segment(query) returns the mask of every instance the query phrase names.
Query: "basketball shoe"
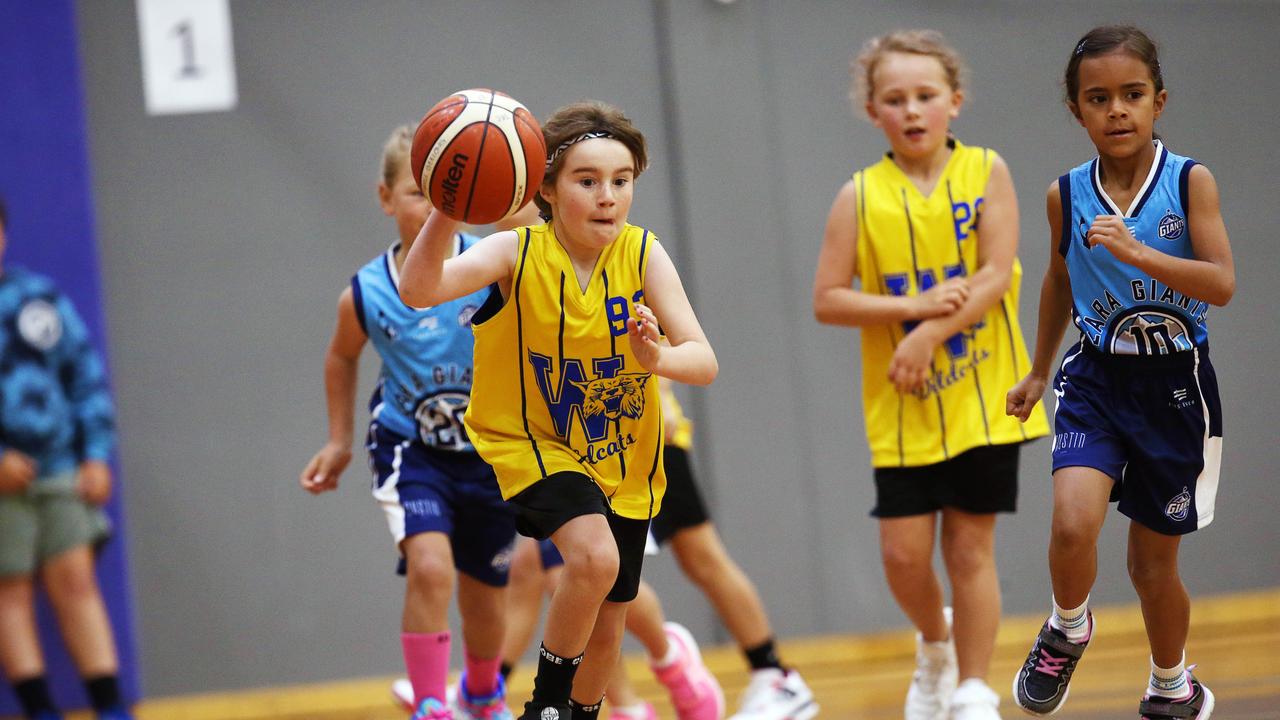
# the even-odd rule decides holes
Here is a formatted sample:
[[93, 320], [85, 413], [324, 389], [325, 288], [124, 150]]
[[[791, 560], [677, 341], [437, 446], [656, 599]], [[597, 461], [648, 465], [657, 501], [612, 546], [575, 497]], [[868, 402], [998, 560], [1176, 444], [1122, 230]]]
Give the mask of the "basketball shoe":
[[486, 696], [472, 697], [466, 687], [466, 673], [464, 672], [450, 701], [450, 706], [454, 711], [455, 720], [513, 720], [513, 716], [505, 703], [505, 681], [498, 675], [496, 689]]
[[905, 720], [939, 720], [946, 718], [952, 694], [956, 690], [958, 671], [954, 639], [951, 632], [952, 612], [950, 607], [944, 609], [948, 632], [948, 639], [944, 641], [926, 642], [920, 633], [916, 633], [916, 667], [907, 695], [904, 710]]
[[1139, 705], [1140, 720], [1206, 720], [1210, 718], [1215, 705], [1215, 698], [1212, 692], [1192, 675], [1188, 668], [1187, 676], [1190, 694], [1187, 698], [1178, 700], [1145, 694]]
[[798, 671], [769, 668], [753, 671], [748, 686], [744, 691], [738, 711], [730, 720], [808, 720], [818, 715], [819, 707], [812, 692], [802, 679]]
[[1032, 715], [1051, 715], [1059, 710], [1069, 694], [1069, 684], [1075, 669], [1087, 646], [1095, 628], [1094, 619], [1089, 611], [1087, 622], [1089, 629], [1088, 634], [1081, 643], [1070, 642], [1063, 632], [1052, 626], [1050, 621], [1046, 620], [1027, 657], [1014, 679], [1013, 688], [1013, 699], [1020, 708]]
[[[411, 682], [406, 678], [399, 678], [394, 680], [390, 688], [393, 699], [397, 705], [407, 712], [412, 713], [415, 708], [415, 694]], [[457, 684], [452, 684], [447, 687], [446, 694], [446, 705], [450, 707], [456, 707], [457, 689]]]
[[607, 720], [658, 720], [658, 716], [652, 704], [646, 701], [644, 701], [633, 706], [625, 707], [612, 707]]
[[969, 678], [959, 685], [950, 698], [948, 720], [1000, 720], [998, 709], [999, 697], [983, 680], [976, 678]]
[[432, 697], [427, 697], [417, 707], [410, 719], [411, 720], [453, 720], [454, 716], [451, 710], [442, 703], [439, 699]]
[[697, 644], [688, 630], [677, 623], [666, 622], [664, 628], [668, 641], [677, 651], [677, 658], [670, 664], [664, 667], [650, 666], [657, 680], [666, 687], [679, 720], [720, 720], [725, 714], [725, 701], [721, 687], [703, 663]]

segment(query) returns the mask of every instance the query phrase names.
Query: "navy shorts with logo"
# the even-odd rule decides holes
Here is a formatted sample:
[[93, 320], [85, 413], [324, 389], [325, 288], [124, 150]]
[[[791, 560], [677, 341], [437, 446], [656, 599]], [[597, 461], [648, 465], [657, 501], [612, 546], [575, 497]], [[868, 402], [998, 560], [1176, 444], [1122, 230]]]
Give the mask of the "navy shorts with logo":
[[1067, 353], [1053, 384], [1057, 402], [1054, 420], [1053, 470], [1074, 466], [1090, 467], [1105, 473], [1115, 481], [1111, 497], [1123, 514], [1153, 531], [1178, 536], [1206, 526], [1213, 520], [1221, 457], [1223, 426], [1217, 383], [1206, 346], [1166, 355], [1138, 356], [1105, 354], [1084, 340]]
[[[515, 538], [515, 508], [503, 501], [494, 471], [476, 453], [436, 450], [415, 439], [408, 439], [375, 425], [371, 428], [367, 447], [374, 480], [373, 495], [384, 511], [397, 548], [405, 538], [424, 532], [442, 532], [450, 537], [455, 567], [461, 572], [491, 586], [505, 587]], [[405, 562], [402, 555], [397, 570], [405, 575]]]

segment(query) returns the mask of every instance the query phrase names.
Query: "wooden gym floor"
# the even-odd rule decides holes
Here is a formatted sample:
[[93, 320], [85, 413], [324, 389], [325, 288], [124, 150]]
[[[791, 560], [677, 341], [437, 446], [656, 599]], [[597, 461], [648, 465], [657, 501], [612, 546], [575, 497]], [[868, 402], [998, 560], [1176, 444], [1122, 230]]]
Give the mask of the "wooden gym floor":
[[[1280, 589], [1195, 600], [1187, 660], [1200, 665], [1197, 674], [1217, 695], [1216, 720], [1280, 719], [1280, 667], [1275, 654], [1280, 645]], [[901, 719], [903, 700], [914, 662], [912, 634], [902, 631], [868, 636], [831, 636], [782, 642], [784, 657], [796, 665], [814, 691], [822, 708], [818, 718], [873, 720]], [[137, 720], [404, 720], [406, 715], [392, 705], [388, 690], [391, 677], [239, 693], [152, 699], [138, 707]], [[1069, 701], [1055, 717], [1064, 720], [1134, 719], [1150, 658], [1137, 605], [1095, 610], [1099, 632], [1075, 675]], [[1006, 718], [1024, 717], [1009, 698], [1011, 681], [1042, 621], [1042, 617], [1007, 618], [1002, 625], [989, 682], [1002, 695], [1001, 714]], [[730, 647], [703, 648], [705, 660], [724, 686], [731, 714], [748, 679], [739, 651]], [[640, 657], [626, 658], [638, 692], [655, 703], [661, 718], [674, 718], [674, 714]], [[532, 687], [528, 668], [519, 668], [510, 685], [512, 704], [522, 703]]]

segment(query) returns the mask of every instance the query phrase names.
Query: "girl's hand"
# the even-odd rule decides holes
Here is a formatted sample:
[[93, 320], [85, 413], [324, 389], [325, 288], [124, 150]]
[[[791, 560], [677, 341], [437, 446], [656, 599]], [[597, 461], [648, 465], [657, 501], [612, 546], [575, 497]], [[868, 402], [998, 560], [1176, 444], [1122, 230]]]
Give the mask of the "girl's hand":
[[1136, 240], [1121, 217], [1113, 215], [1098, 215], [1086, 234], [1086, 240], [1091, 248], [1101, 245], [1107, 248], [1116, 259], [1127, 264], [1136, 266], [1145, 246]]
[[970, 290], [967, 278], [963, 277], [954, 277], [934, 286], [927, 291], [913, 297], [915, 305], [915, 314], [917, 319], [926, 319], [949, 315], [962, 307], [969, 297]]
[[1007, 393], [1006, 400], [1006, 414], [1017, 418], [1022, 422], [1026, 422], [1035, 406], [1041, 399], [1047, 383], [1046, 378], [1033, 374], [1028, 374]]
[[649, 372], [656, 372], [661, 348], [660, 344], [661, 336], [658, 329], [658, 324], [652, 311], [648, 306], [639, 303], [635, 304], [635, 317], [629, 317], [626, 322], [629, 339], [632, 351], [643, 368]]
[[37, 469], [35, 461], [30, 457], [19, 451], [7, 448], [0, 456], [0, 495], [8, 495], [24, 493], [35, 479]]
[[333, 490], [338, 487], [338, 479], [350, 461], [352, 456], [349, 446], [345, 447], [332, 443], [327, 443], [310, 461], [300, 476], [300, 483], [301, 487], [314, 495]]
[[937, 343], [921, 332], [913, 332], [908, 334], [898, 346], [889, 364], [888, 379], [900, 393], [914, 392], [925, 385], [931, 371], [931, 362]]
[[78, 465], [77, 492], [84, 501], [92, 505], [101, 506], [107, 502], [111, 493], [111, 475], [109, 467], [105, 462], [98, 460], [87, 460]]

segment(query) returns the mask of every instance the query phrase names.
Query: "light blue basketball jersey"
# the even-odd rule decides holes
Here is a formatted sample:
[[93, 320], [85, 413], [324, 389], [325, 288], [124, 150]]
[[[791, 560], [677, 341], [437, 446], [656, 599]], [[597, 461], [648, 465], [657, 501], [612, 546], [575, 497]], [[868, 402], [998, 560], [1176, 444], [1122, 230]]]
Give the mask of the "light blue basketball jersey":
[[[473, 370], [473, 337], [470, 318], [483, 305], [490, 288], [426, 309], [414, 309], [404, 304], [398, 292], [399, 276], [394, 262], [399, 243], [361, 268], [351, 281], [357, 318], [382, 360], [379, 382], [371, 400], [371, 422], [405, 438], [417, 438], [427, 445], [443, 450], [474, 452], [461, 420], [469, 404]], [[461, 253], [479, 239], [473, 236], [458, 234], [456, 252]]]
[[1135, 267], [1119, 261], [1102, 245], [1090, 249], [1085, 236], [1097, 215], [1120, 215], [1138, 242], [1179, 258], [1194, 258], [1187, 220], [1188, 175], [1196, 161], [1170, 152], [1157, 139], [1155, 159], [1142, 188], [1127, 211], [1116, 206], [1101, 186], [1098, 158], [1076, 167], [1058, 180], [1063, 212], [1059, 252], [1063, 255], [1070, 276], [1073, 298], [1073, 318], [1086, 340], [1105, 353], [1127, 355], [1165, 354], [1188, 350], [1207, 341], [1206, 315], [1209, 304], [1171, 289]]

